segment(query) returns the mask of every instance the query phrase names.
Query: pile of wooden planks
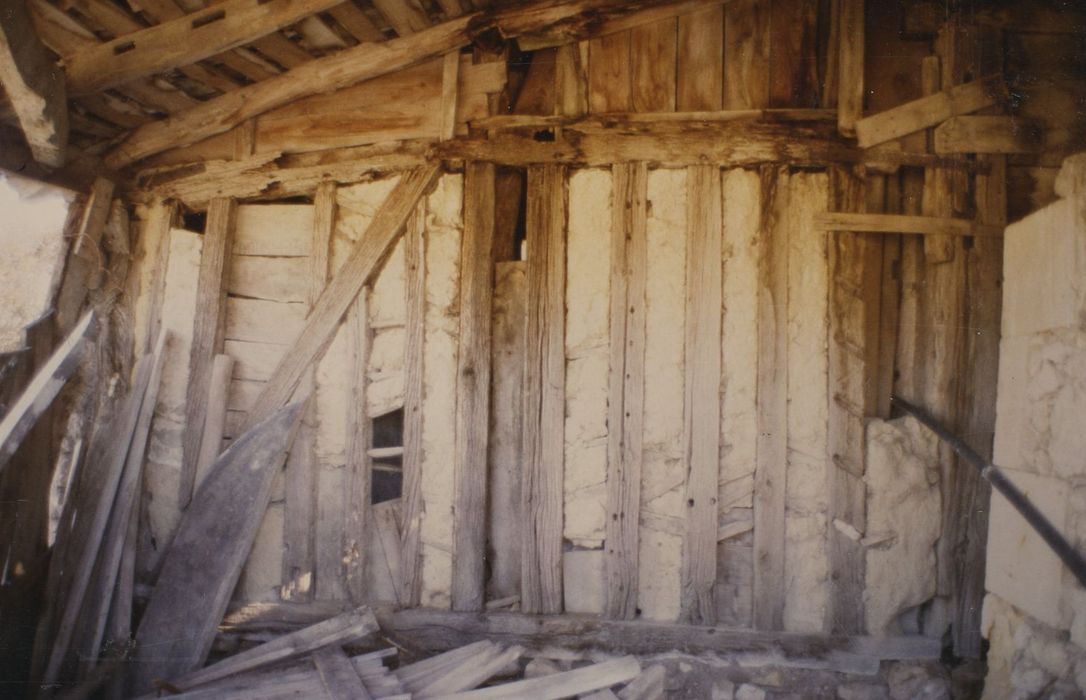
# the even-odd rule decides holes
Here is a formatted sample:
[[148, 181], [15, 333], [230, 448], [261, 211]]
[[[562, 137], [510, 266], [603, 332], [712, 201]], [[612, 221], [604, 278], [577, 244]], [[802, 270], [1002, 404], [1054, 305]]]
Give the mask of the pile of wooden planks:
[[351, 656], [352, 643], [364, 640], [379, 628], [375, 616], [367, 607], [359, 608], [272, 640], [174, 680], [156, 682], [158, 689], [184, 699], [283, 698], [290, 697], [376, 699], [442, 698], [485, 699], [520, 698], [555, 699], [564, 697], [642, 699], [663, 697], [665, 669], [657, 665], [643, 671], [636, 657], [625, 656], [563, 670], [559, 665], [542, 658], [528, 661], [525, 647], [482, 640], [427, 658], [405, 664], [397, 648], [383, 648]]

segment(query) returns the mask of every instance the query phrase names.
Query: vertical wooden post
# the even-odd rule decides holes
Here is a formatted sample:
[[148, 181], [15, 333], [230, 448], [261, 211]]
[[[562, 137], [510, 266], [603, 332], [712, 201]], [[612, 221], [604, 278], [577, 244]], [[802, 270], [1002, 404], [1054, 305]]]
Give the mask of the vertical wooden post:
[[758, 296], [757, 459], [753, 500], [754, 512], [754, 541], [753, 624], [756, 629], [778, 630], [783, 628], [786, 471], [787, 462], [787, 327], [788, 241], [776, 228], [779, 220], [776, 208], [778, 169], [767, 166], [762, 173], [763, 209], [758, 277]]
[[608, 418], [607, 516], [605, 529], [606, 593], [606, 613], [611, 618], [631, 619], [636, 615], [638, 594], [640, 514], [645, 373], [647, 254], [647, 166], [639, 164], [613, 166], [611, 253], [610, 348]]
[[[315, 584], [314, 577], [318, 575], [318, 550], [328, 548], [333, 562], [340, 558], [341, 546], [337, 543], [317, 543], [315, 536], [317, 515], [318, 469], [315, 441], [318, 428], [315, 402], [311, 402], [303, 416], [286, 464], [286, 491], [285, 495], [281, 597], [285, 600], [307, 601], [313, 598]], [[336, 215], [336, 185], [330, 181], [318, 184], [314, 197], [314, 216], [309, 248], [306, 303], [311, 310], [323, 291], [329, 277], [329, 256]], [[316, 367], [311, 365], [301, 380], [298, 391], [300, 395], [310, 395], [316, 391]], [[326, 570], [328, 576], [342, 571], [342, 565], [336, 565], [335, 572]]]
[[723, 88], [724, 9], [722, 4], [711, 3], [704, 9], [678, 17], [678, 47], [676, 89], [677, 111], [712, 111], [721, 109]]
[[494, 195], [495, 179], [494, 164], [470, 163], [465, 166], [464, 193], [464, 229], [461, 252], [459, 351], [458, 356], [456, 423], [456, 452], [454, 466], [454, 506], [453, 563], [451, 599], [453, 610], [468, 611], [482, 610], [484, 603], [487, 483], [487, 451], [489, 430], [490, 348], [491, 307], [493, 292]]
[[566, 252], [566, 171], [563, 166], [549, 165], [529, 167], [526, 223], [528, 248], [528, 320], [524, 402], [524, 465], [522, 496], [524, 518], [522, 561], [522, 610], [531, 613], [558, 613], [563, 607], [562, 572], [562, 549], [564, 461], [565, 363], [564, 343], [565, 309], [564, 297]]
[[839, 0], [838, 19], [839, 42], [838, 47], [838, 93], [837, 97], [838, 125], [840, 133], [846, 136], [855, 136], [855, 122], [863, 116], [864, 75], [864, 0]]
[[[844, 532], [865, 532], [866, 523], [865, 452], [865, 416], [872, 414], [878, 346], [878, 316], [880, 305], [882, 250], [871, 234], [848, 232], [829, 232], [830, 276], [829, 320], [830, 324], [828, 368], [829, 376], [828, 432], [829, 486], [828, 542], [831, 588], [824, 630], [836, 634], [861, 634], [865, 631], [863, 597], [865, 574], [864, 550], [860, 542], [848, 536]], [[831, 185], [829, 207], [831, 211], [863, 211], [865, 201], [863, 180], [846, 170], [835, 168], [830, 171]]]
[[215, 354], [221, 353], [223, 342], [228, 264], [232, 249], [237, 208], [235, 200], [228, 198], [215, 198], [209, 203], [197, 287], [196, 312], [189, 364], [189, 379], [186, 406], [182, 462], [179, 483], [179, 507], [186, 508], [193, 494], [208, 398], [208, 387]]
[[687, 214], [686, 313], [684, 448], [687, 467], [686, 490], [686, 533], [682, 563], [682, 619], [698, 624], [714, 624], [716, 617], [714, 590], [717, 570], [718, 494], [720, 455], [720, 424], [722, 268], [721, 180], [718, 166], [705, 165], [687, 168]]
[[169, 259], [169, 232], [177, 215], [177, 205], [171, 201], [157, 200], [151, 207], [141, 235], [140, 248], [151, 242], [155, 248], [144, 248], [145, 259], [140, 265], [150, 265], [150, 288], [145, 293], [142, 289], [140, 297], [145, 297], [147, 319], [143, 337], [136, 349], [139, 352], [150, 352], [161, 328], [161, 311], [165, 290], [165, 277]]
[[733, 0], [724, 5], [726, 28], [724, 40], [724, 82], [723, 109], [729, 110], [766, 108], [769, 103], [770, 3], [760, 0]]
[[445, 54], [443, 61], [440, 132], [439, 136], [441, 140], [447, 140], [454, 137], [457, 124], [458, 88], [460, 60], [460, 51], [453, 51]]
[[[367, 408], [367, 369], [371, 345], [371, 335], [368, 319], [369, 287], [364, 287], [349, 308], [345, 321], [348, 338], [349, 366], [351, 370], [351, 382], [347, 414], [348, 426], [347, 443], [345, 520], [342, 558], [348, 599], [357, 606], [368, 601], [368, 584], [366, 574], [366, 553], [369, 542], [368, 528], [371, 508], [371, 463], [368, 453], [371, 440], [371, 426]], [[322, 597], [323, 584], [318, 584], [318, 596]]]
[[401, 590], [398, 597], [402, 605], [418, 606], [421, 596], [421, 523], [423, 511], [422, 491], [424, 367], [424, 343], [426, 294], [425, 237], [423, 214], [416, 211], [405, 232], [406, 330], [404, 368], [404, 440], [401, 533]]

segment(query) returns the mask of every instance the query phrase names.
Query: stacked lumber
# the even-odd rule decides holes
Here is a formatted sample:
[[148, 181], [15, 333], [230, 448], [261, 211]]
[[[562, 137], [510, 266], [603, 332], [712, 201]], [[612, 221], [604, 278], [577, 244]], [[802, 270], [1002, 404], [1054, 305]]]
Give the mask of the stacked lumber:
[[662, 697], [666, 670], [659, 665], [643, 671], [636, 657], [624, 656], [565, 670], [545, 659], [527, 660], [525, 647], [482, 640], [407, 664], [396, 648], [382, 648], [353, 655], [354, 644], [378, 629], [376, 619], [368, 607], [359, 608], [272, 640], [174, 680], [156, 682], [157, 687], [185, 700], [306, 697], [419, 700], [433, 698], [491, 699], [528, 697], [542, 700], [572, 697], [643, 699]]

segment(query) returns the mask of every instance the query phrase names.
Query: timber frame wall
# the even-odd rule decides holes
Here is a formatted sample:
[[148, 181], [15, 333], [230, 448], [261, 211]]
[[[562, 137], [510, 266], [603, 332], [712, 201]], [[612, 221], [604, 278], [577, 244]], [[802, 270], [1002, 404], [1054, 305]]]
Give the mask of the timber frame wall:
[[[1073, 125], [1043, 145], [1007, 133], [1003, 102], [980, 77], [1038, 67], [1034, 32], [1020, 32], [1000, 13], [943, 17], [858, 0], [730, 0], [555, 47], [543, 39], [516, 56], [479, 50], [417, 65], [420, 98], [439, 118], [398, 134], [333, 113], [326, 121], [293, 107], [139, 164], [128, 196], [141, 223], [128, 285], [137, 355], [188, 309], [180, 376], [181, 400], [155, 418], [182, 448], [168, 499], [144, 497], [139, 572], [150, 583], [171, 525], [201, 475], [210, 419], [200, 402], [221, 407], [221, 435], [228, 438], [296, 387], [343, 386], [339, 420], [347, 419], [333, 484], [323, 482], [321, 406], [307, 414], [286, 470], [278, 527], [252, 556], [276, 552], [276, 596], [298, 602], [383, 600], [467, 611], [516, 605], [524, 612], [596, 611], [615, 619], [647, 618], [831, 634], [883, 633], [865, 620], [866, 552], [883, 544], [868, 529], [866, 425], [890, 417], [894, 392], [925, 407], [988, 454], [993, 429], [1002, 225], [1044, 199], [1045, 171], [1080, 140]], [[947, 453], [938, 455], [941, 513], [933, 595], [924, 602], [923, 634], [951, 630], [957, 654], [978, 656], [987, 491]], [[270, 314], [280, 355], [261, 365], [221, 359], [240, 343], [264, 343], [268, 325], [239, 323], [239, 259], [288, 259], [290, 292]], [[403, 496], [395, 507], [370, 506], [373, 416], [403, 408]], [[922, 97], [957, 105], [947, 91], [964, 84], [995, 135], [953, 112], [865, 150], [863, 141], [886, 126], [864, 119]], [[397, 354], [397, 388], [380, 398], [372, 369]], [[379, 79], [333, 94], [361, 111]], [[288, 241], [242, 237], [263, 226], [291, 231]], [[207, 212], [202, 232], [185, 232], [182, 213]], [[599, 586], [572, 601], [570, 584], [598, 576]], [[1006, 190], [1029, 177], [1038, 183], [1028, 201]], [[289, 370], [276, 395], [247, 383], [277, 378]], [[1045, 91], [1015, 113], [1035, 118]], [[41, 484], [6, 483], [13, 500]], [[320, 360], [326, 352], [340, 360], [331, 379]], [[163, 523], [165, 538], [152, 542], [151, 521]], [[375, 568], [389, 584], [375, 594]], [[517, 260], [518, 230], [528, 255]], [[355, 282], [336, 275], [348, 263]]]

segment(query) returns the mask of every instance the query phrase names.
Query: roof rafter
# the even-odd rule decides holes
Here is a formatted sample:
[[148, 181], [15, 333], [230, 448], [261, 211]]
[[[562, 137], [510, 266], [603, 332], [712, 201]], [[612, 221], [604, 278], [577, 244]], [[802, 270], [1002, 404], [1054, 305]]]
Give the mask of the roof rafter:
[[225, 3], [134, 32], [80, 51], [65, 59], [70, 91], [76, 95], [116, 86], [135, 79], [166, 71], [213, 56], [223, 51], [243, 45], [337, 4], [340, 0], [230, 0]]
[[396, 71], [459, 48], [482, 36], [510, 39], [522, 34], [570, 24], [583, 26], [587, 18], [604, 19], [636, 12], [650, 7], [673, 4], [676, 0], [566, 0], [558, 2], [543, 0], [514, 8], [473, 13], [442, 23], [408, 36], [372, 44], [362, 44], [305, 64], [273, 78], [233, 91], [160, 121], [147, 124], [133, 131], [125, 141], [106, 156], [105, 163], [112, 168], [119, 168], [172, 147], [185, 146], [227, 130], [248, 119], [300, 98], [337, 89]]

